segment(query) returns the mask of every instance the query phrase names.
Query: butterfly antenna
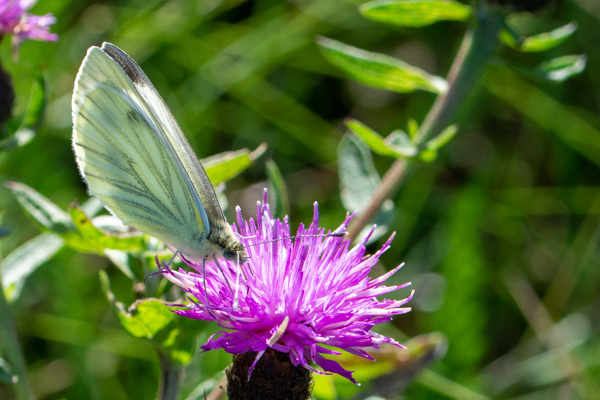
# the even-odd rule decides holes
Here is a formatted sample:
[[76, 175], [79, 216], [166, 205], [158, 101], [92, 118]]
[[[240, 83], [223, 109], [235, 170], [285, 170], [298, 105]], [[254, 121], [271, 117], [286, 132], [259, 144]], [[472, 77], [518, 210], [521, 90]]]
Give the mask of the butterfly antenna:
[[235, 232], [233, 233], [239, 237], [239, 238], [244, 239], [251, 239], [256, 237], [256, 235], [246, 236], [244, 236], [237, 232]]
[[282, 240], [302, 238], [328, 237], [345, 237], [347, 232], [343, 232], [333, 232], [326, 234], [301, 235], [296, 235], [287, 237], [272, 239], [255, 243], [247, 244], [249, 245], [244, 246], [245, 248], [257, 245], [266, 243], [270, 243]]

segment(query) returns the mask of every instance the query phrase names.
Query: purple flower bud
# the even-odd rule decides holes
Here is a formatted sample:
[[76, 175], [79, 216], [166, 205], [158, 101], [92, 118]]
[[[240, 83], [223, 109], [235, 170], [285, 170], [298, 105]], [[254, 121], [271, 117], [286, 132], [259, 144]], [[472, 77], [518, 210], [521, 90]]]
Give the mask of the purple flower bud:
[[13, 34], [12, 44], [13, 48], [13, 55], [17, 52], [19, 45], [26, 39], [50, 41], [56, 41], [58, 36], [49, 32], [49, 26], [55, 23], [56, 19], [52, 14], [48, 14], [41, 16], [32, 15], [27, 12], [38, 0], [0, 0], [0, 38], [7, 34]]

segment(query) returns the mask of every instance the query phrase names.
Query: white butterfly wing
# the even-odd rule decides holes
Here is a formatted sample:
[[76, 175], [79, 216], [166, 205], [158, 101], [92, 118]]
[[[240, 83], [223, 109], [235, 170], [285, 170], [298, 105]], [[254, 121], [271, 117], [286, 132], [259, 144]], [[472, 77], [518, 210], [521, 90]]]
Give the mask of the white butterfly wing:
[[90, 48], [77, 75], [73, 97], [73, 146], [79, 168], [92, 194], [100, 198], [125, 224], [156, 237], [194, 259], [206, 258], [215, 252], [207, 239], [212, 228], [224, 226], [229, 229], [209, 179], [167, 106], [139, 66], [121, 50], [105, 42], [102, 48], [94, 47]]

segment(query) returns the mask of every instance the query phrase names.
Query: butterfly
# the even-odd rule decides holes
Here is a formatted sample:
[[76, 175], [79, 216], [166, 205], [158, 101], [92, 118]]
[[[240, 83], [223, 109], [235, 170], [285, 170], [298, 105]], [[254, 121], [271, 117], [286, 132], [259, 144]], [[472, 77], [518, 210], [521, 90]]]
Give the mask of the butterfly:
[[246, 253], [225, 218], [212, 185], [205, 171], [171, 112], [151, 82], [135, 61], [119, 48], [109, 43], [103, 43], [101, 48], [94, 46], [89, 48], [76, 77], [72, 101], [73, 134], [72, 143], [78, 168], [89, 189], [89, 193], [101, 199], [108, 210], [118, 217], [124, 224], [157, 238], [180, 252], [189, 260], [199, 262], [219, 254], [231, 261], [244, 262]]

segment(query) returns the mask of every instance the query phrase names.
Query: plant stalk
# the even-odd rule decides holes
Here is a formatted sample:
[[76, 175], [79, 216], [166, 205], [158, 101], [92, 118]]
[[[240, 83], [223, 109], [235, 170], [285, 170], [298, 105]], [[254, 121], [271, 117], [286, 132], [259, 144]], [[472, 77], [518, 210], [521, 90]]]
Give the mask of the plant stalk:
[[[431, 138], [440, 133], [449, 125], [467, 96], [473, 89], [481, 76], [499, 43], [498, 38], [502, 23], [503, 15], [488, 9], [483, 3], [477, 11], [473, 26], [466, 32], [456, 57], [451, 67], [447, 78], [448, 90], [438, 96], [424, 120], [414, 140], [421, 150]], [[406, 159], [397, 159], [387, 171], [378, 187], [375, 191], [368, 206], [362, 210], [352, 222], [348, 230], [349, 236], [354, 239], [379, 210], [384, 201], [394, 195], [406, 173], [408, 164]]]
[[181, 382], [183, 375], [183, 367], [175, 363], [165, 354], [159, 352], [161, 372], [160, 380], [157, 395], [157, 400], [177, 400], [179, 397], [179, 391]]

